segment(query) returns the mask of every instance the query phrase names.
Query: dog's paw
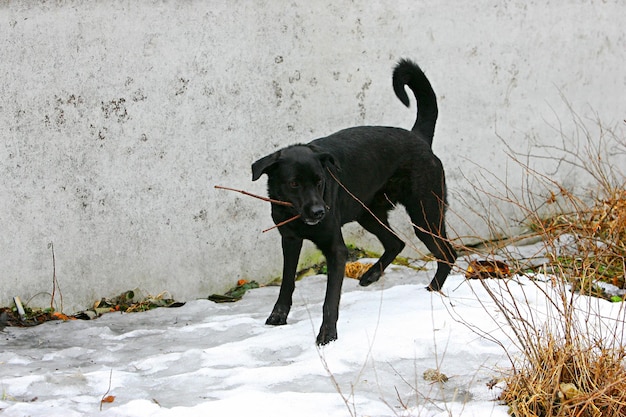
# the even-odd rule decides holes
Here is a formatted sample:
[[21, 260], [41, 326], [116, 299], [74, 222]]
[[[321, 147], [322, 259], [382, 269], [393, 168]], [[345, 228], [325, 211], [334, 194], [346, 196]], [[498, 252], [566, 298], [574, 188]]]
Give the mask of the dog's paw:
[[374, 268], [370, 268], [360, 279], [359, 281], [359, 285], [366, 287], [376, 282], [380, 279], [381, 275], [378, 271], [375, 272], [371, 270]]
[[272, 312], [266, 321], [266, 325], [271, 325], [275, 326], [287, 324], [287, 317], [290, 309], [291, 308], [276, 304], [274, 307]]
[[318, 346], [322, 346], [327, 344], [333, 341], [337, 340], [337, 333], [336, 329], [329, 329], [324, 326], [322, 326], [318, 335], [317, 338], [316, 342]]
[[267, 319], [265, 323], [267, 325], [277, 326], [280, 325], [284, 325], [287, 323], [286, 319], [286, 315], [274, 313], [272, 313]]

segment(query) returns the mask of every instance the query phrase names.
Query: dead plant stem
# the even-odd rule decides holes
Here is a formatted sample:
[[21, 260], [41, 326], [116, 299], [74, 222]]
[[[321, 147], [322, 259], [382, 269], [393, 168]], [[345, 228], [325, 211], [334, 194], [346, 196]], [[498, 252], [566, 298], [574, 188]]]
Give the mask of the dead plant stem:
[[257, 195], [246, 191], [223, 186], [215, 185], [214, 187], [215, 189], [219, 189], [237, 192], [242, 194], [256, 198], [265, 201], [269, 202], [273, 204], [281, 205], [291, 207], [294, 205], [292, 203], [273, 199]]

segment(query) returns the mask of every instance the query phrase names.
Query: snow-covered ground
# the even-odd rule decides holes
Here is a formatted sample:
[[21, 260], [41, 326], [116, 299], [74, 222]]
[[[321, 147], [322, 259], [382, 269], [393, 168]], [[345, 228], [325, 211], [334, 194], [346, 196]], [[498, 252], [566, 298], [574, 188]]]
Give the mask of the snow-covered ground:
[[[325, 284], [325, 276], [307, 277], [298, 283], [287, 326], [273, 327], [263, 325], [278, 293], [278, 287], [267, 287], [249, 291], [239, 303], [218, 304], [205, 300], [192, 301], [181, 307], [128, 314], [112, 313], [91, 321], [50, 322], [33, 328], [7, 328], [0, 335], [0, 413], [4, 416], [234, 416], [447, 416], [506, 417], [508, 408], [496, 401], [501, 388], [487, 385], [510, 366], [503, 348], [476, 334], [484, 332], [514, 351], [505, 329], [494, 321], [504, 321], [479, 281], [450, 276], [441, 295], [424, 290], [432, 273], [392, 265], [380, 282], [367, 288], [359, 287], [357, 280], [345, 279], [338, 328], [339, 340], [319, 349], [313, 343], [321, 320], [321, 305]], [[541, 289], [524, 277], [509, 281], [509, 290], [533, 310], [544, 311], [547, 303]], [[607, 320], [622, 313], [618, 305], [595, 299], [593, 303]], [[447, 382], [425, 381], [423, 372], [434, 368], [448, 377]], [[100, 404], [104, 396], [114, 396], [114, 402]], [[489, 285], [497, 287], [503, 281], [489, 280]]]

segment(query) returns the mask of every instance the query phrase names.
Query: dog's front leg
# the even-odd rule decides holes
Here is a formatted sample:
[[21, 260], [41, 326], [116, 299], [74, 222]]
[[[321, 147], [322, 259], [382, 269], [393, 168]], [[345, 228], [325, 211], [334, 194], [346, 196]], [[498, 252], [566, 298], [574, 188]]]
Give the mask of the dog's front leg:
[[292, 304], [292, 295], [295, 288], [295, 276], [303, 241], [302, 239], [294, 238], [290, 238], [282, 237], [283, 266], [283, 273], [279, 296], [271, 314], [266, 321], [266, 325], [282, 325], [286, 324], [286, 320]]
[[348, 252], [343, 240], [332, 245], [327, 250], [321, 249], [327, 261], [327, 285], [325, 299], [323, 307], [323, 321], [317, 339], [317, 345], [324, 345], [337, 339], [337, 324], [342, 285], [345, 272], [345, 268]]

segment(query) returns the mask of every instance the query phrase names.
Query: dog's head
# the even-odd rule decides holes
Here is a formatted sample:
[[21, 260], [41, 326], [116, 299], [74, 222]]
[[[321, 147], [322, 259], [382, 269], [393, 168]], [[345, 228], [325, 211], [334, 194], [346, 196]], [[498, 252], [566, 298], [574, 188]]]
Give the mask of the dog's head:
[[309, 225], [316, 225], [326, 216], [328, 208], [324, 198], [328, 180], [328, 174], [327, 169], [337, 170], [338, 166], [333, 156], [312, 146], [306, 145], [295, 145], [278, 151], [262, 158], [252, 164], [252, 180], [255, 181], [264, 173], [268, 175], [268, 190], [271, 198], [291, 203], [304, 222]]

